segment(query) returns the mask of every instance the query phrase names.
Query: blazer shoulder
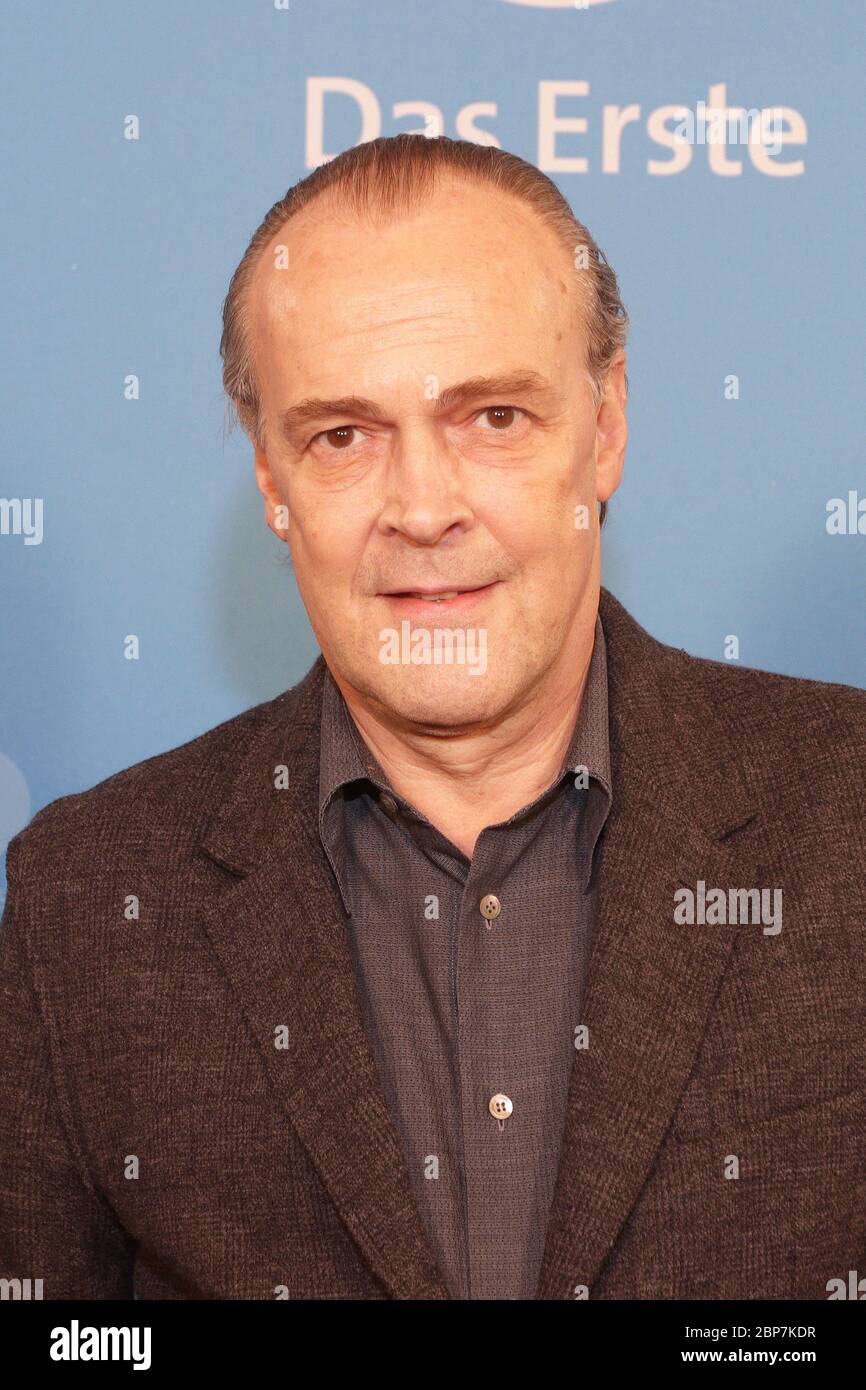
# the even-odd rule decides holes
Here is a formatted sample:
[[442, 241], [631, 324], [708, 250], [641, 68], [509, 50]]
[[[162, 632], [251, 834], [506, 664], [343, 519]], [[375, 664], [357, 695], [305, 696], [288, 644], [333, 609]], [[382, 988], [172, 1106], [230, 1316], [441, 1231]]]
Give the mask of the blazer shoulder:
[[814, 713], [835, 719], [850, 720], [855, 728], [866, 729], [866, 689], [845, 684], [783, 674], [730, 662], [696, 656], [677, 648], [668, 648], [674, 661], [687, 675], [715, 698], [722, 698], [741, 708], [753, 705], [758, 713], [772, 708], [790, 718]]
[[840, 770], [866, 785], [866, 690], [844, 684], [792, 676], [693, 655], [671, 647], [671, 684], [686, 683], [697, 706], [720, 721], [748, 761], [784, 758], [814, 772]]
[[609, 591], [602, 587], [599, 610], [608, 644], [609, 676], [613, 665], [614, 687], [643, 690], [642, 682], [631, 679], [635, 670], [652, 672], [651, 698], [665, 714], [683, 725], [683, 733], [693, 737], [720, 733], [738, 743], [769, 747], [799, 740], [824, 747], [836, 741], [848, 758], [866, 768], [866, 690], [859, 687], [772, 672], [727, 661], [696, 656], [650, 635]]
[[248, 709], [180, 745], [119, 770], [88, 789], [59, 797], [40, 809], [7, 846], [6, 870], [8, 882], [40, 875], [49, 864], [51, 874], [74, 872], [76, 863], [98, 864], [101, 851], [115, 853], [121, 848], [144, 855], [181, 853], [198, 839], [217, 804], [225, 797], [245, 753], [261, 733], [283, 725], [290, 728], [300, 703], [315, 678], [318, 661], [302, 680], [276, 697]]

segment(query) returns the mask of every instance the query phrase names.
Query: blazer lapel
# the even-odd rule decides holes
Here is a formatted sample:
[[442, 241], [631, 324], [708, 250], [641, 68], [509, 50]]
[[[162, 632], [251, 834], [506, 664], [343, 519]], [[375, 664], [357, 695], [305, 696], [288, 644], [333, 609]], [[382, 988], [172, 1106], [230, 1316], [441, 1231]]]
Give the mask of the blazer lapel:
[[734, 927], [674, 924], [673, 915], [677, 887], [756, 885], [749, 873], [749, 831], [739, 838], [736, 858], [724, 838], [755, 817], [724, 730], [712, 710], [690, 694], [697, 682], [682, 682], [683, 655], [653, 640], [604, 589], [600, 607], [608, 654], [613, 805], [599, 848], [597, 921], [582, 1018], [588, 1029], [588, 1048], [574, 1054], [564, 1135], [536, 1299], [575, 1299], [577, 1286], [592, 1288], [648, 1176], [693, 1065], [739, 929]]
[[[271, 703], [246, 751], [230, 797], [212, 821], [202, 846], [208, 855], [234, 874], [229, 887], [202, 913], [202, 923], [234, 987], [276, 1093], [363, 1258], [391, 1296], [402, 1299], [446, 1299], [449, 1295], [415, 1203], [401, 1141], [391, 1120], [361, 1016], [344, 913], [315, 831], [318, 790], [318, 721], [324, 665], [321, 656], [299, 687]], [[290, 787], [277, 791], [274, 771], [282, 765], [289, 770]], [[288, 1047], [275, 1047], [276, 1031], [283, 1024], [288, 1030]]]

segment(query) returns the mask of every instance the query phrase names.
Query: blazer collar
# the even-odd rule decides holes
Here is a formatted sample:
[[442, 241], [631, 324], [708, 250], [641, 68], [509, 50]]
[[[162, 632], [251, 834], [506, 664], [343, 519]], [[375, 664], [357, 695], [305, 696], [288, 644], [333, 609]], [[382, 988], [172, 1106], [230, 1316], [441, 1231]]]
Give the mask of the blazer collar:
[[[651, 1167], [691, 1068], [735, 938], [735, 929], [674, 927], [673, 894], [678, 886], [730, 882], [730, 837], [755, 819], [725, 723], [693, 677], [694, 659], [651, 638], [605, 588], [599, 599], [608, 669], [612, 806], [600, 843], [598, 915], [584, 1005], [590, 1047], [575, 1053], [562, 1151], [536, 1298], [573, 1298], [575, 1286], [592, 1287]], [[230, 791], [212, 818], [200, 845], [206, 856], [230, 872], [216, 886], [211, 869], [200, 921], [230, 977], [274, 1089], [363, 1258], [392, 1298], [448, 1298], [448, 1291], [414, 1201], [402, 1144], [390, 1117], [362, 1019], [344, 911], [318, 835], [319, 724], [325, 664], [321, 655], [301, 683], [261, 708], [240, 756]], [[274, 1049], [274, 1028], [288, 1024], [289, 1048]]]

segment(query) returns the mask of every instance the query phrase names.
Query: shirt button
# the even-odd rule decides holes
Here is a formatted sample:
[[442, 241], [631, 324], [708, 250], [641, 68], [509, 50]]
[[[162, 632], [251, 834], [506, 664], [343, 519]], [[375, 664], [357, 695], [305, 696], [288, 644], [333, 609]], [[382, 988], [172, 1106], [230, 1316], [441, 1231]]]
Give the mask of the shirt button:
[[500, 1131], [504, 1128], [504, 1120], [508, 1118], [513, 1112], [513, 1104], [510, 1098], [506, 1095], [502, 1093], [496, 1093], [489, 1101], [488, 1108], [492, 1116], [497, 1119]]
[[498, 917], [501, 911], [501, 903], [495, 895], [489, 894], [483, 897], [479, 905], [481, 914], [487, 921], [488, 927], [491, 921]]
[[393, 816], [397, 810], [397, 806], [396, 802], [392, 796], [386, 792], [380, 794], [380, 803], [383, 809], [389, 816]]

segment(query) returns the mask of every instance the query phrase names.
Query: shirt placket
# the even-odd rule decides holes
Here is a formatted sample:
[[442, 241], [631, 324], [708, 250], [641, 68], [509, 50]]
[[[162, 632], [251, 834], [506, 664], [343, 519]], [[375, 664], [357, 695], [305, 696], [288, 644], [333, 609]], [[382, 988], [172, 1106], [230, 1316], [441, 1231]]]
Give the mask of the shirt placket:
[[458, 1050], [462, 1133], [464, 1214], [468, 1260], [466, 1297], [478, 1299], [492, 1296], [489, 1284], [491, 1266], [498, 1264], [497, 1249], [505, 1256], [508, 1239], [497, 1197], [502, 1190], [501, 1171], [510, 1143], [509, 1127], [513, 1103], [506, 1063], [502, 1053], [502, 1008], [509, 991], [507, 951], [503, 934], [503, 904], [507, 907], [507, 888], [495, 872], [495, 837], [488, 831], [483, 844], [479, 837], [463, 893], [453, 963], [456, 1037]]

